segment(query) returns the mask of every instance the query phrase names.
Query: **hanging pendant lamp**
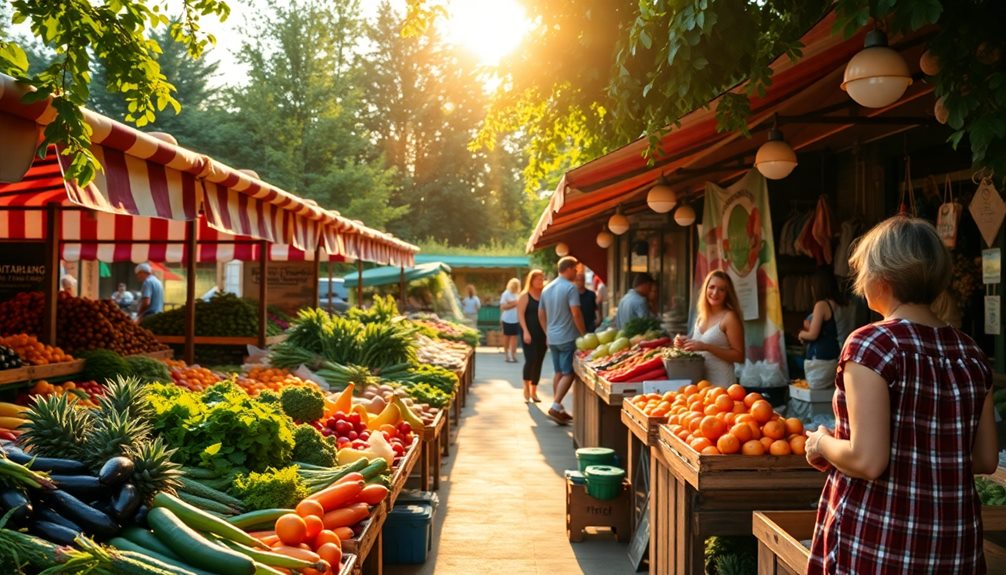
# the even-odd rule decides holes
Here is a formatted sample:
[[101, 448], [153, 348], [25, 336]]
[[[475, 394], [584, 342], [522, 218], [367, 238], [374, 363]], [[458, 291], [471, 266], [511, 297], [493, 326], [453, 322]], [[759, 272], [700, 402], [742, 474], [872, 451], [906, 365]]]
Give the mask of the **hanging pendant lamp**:
[[797, 157], [791, 146], [785, 141], [781, 132], [774, 126], [769, 133], [768, 140], [760, 146], [756, 154], [754, 165], [763, 176], [769, 179], [778, 180], [786, 178], [797, 165]]
[[630, 224], [628, 218], [621, 213], [621, 206], [616, 207], [616, 213], [611, 216], [608, 221], [608, 227], [611, 232], [616, 235], [621, 235], [628, 231]]
[[569, 253], [569, 249], [568, 245], [564, 242], [559, 242], [555, 247], [555, 253], [560, 257], [566, 257]]
[[841, 86], [855, 102], [867, 108], [882, 108], [897, 102], [904, 94], [913, 81], [908, 66], [901, 54], [889, 47], [886, 36], [882, 31], [875, 29], [866, 34], [864, 49], [855, 55], [847, 64]]
[[662, 176], [653, 187], [649, 191], [646, 199], [648, 207], [656, 213], [662, 214], [671, 211], [675, 206], [677, 202], [677, 198], [674, 190], [670, 187], [665, 179]]
[[685, 203], [678, 207], [673, 216], [676, 223], [683, 227], [691, 226], [695, 222], [696, 216], [694, 209], [689, 204]]
[[614, 240], [614, 235], [610, 232], [604, 229], [598, 233], [596, 237], [596, 242], [598, 246], [605, 249], [609, 247], [613, 244]]

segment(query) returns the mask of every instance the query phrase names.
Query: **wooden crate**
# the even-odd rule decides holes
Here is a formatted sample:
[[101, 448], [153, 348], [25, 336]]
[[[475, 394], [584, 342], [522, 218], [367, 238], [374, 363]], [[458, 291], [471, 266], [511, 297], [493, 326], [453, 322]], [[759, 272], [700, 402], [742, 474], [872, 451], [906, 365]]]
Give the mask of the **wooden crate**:
[[624, 467], [628, 457], [627, 444], [628, 432], [621, 418], [623, 400], [621, 395], [609, 395], [602, 397], [599, 391], [601, 380], [589, 367], [585, 366], [579, 358], [574, 358], [573, 407], [573, 432], [574, 442], [577, 447], [605, 447], [613, 449]]
[[626, 400], [622, 405], [621, 420], [630, 432], [648, 447], [656, 444], [659, 436], [659, 429], [661, 425], [667, 423], [668, 417], [652, 417], [646, 414], [638, 407], [630, 401]]
[[618, 541], [627, 542], [631, 536], [630, 507], [630, 488], [627, 482], [623, 482], [622, 490], [617, 498], [610, 500], [599, 500], [592, 497], [587, 493], [586, 485], [577, 484], [566, 478], [566, 529], [569, 542], [581, 542], [584, 538], [584, 529], [588, 527], [605, 527], [614, 532]]
[[[258, 338], [254, 336], [236, 336], [232, 337], [224, 336], [195, 336], [192, 341], [197, 345], [222, 345], [231, 346], [258, 345]], [[186, 336], [154, 335], [155, 339], [161, 343], [169, 345], [184, 345], [186, 342]], [[283, 341], [287, 338], [285, 334], [267, 337], [265, 342], [267, 346], [273, 345]]]
[[138, 356], [147, 357], [155, 359], [172, 359], [174, 355], [173, 349], [167, 349], [165, 350], [135, 354]]
[[439, 489], [441, 458], [440, 439], [446, 425], [446, 417], [444, 411], [439, 411], [432, 425], [427, 425], [423, 431], [420, 461], [420, 489], [427, 491]]
[[45, 365], [27, 365], [20, 368], [0, 371], [0, 385], [32, 381], [42, 379], [47, 379], [70, 376], [78, 374], [82, 372], [85, 364], [85, 360], [74, 360], [67, 362], [53, 363]]
[[358, 537], [346, 540], [342, 542], [343, 548], [345, 552], [357, 555], [357, 567], [367, 560], [376, 543], [378, 543], [387, 515], [388, 507], [382, 504], [374, 507], [371, 516], [365, 520], [363, 530]]
[[353, 554], [345, 553], [344, 552], [343, 557], [342, 569], [339, 571], [339, 575], [350, 575], [355, 571], [357, 562], [357, 556]]
[[423, 442], [417, 438], [401, 458], [398, 465], [393, 471], [391, 479], [390, 491], [386, 501], [389, 510], [393, 506], [399, 495], [404, 488], [412, 472], [419, 460]]

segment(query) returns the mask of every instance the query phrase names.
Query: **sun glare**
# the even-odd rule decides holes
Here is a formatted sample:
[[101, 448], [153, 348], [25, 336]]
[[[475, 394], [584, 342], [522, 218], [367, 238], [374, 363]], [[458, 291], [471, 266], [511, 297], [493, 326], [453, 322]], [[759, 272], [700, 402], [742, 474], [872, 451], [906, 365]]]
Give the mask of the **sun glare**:
[[452, 0], [448, 6], [448, 17], [446, 21], [445, 35], [447, 40], [470, 51], [485, 65], [494, 66], [517, 47], [525, 34], [529, 31], [531, 24], [522, 5], [516, 0]]

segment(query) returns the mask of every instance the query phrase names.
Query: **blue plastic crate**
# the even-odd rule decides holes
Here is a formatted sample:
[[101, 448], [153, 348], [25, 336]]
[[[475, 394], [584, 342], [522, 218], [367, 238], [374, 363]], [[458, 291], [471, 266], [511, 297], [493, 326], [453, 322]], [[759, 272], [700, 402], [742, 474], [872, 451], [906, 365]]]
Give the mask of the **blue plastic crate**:
[[432, 544], [432, 524], [433, 510], [431, 505], [425, 504], [395, 505], [389, 513], [383, 529], [383, 559], [386, 564], [420, 564], [425, 563]]

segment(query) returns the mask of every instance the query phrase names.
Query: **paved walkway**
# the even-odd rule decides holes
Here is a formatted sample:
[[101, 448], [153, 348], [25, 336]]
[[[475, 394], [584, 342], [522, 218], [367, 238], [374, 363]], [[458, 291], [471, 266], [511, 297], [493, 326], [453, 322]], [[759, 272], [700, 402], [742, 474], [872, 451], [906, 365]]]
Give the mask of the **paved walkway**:
[[[559, 575], [574, 574], [618, 575], [633, 573], [626, 554], [627, 547], [605, 534], [595, 535], [580, 543], [571, 543], [566, 539], [564, 470], [576, 467], [570, 427], [559, 428], [544, 415], [552, 396], [551, 369], [547, 366], [539, 393], [544, 402], [527, 407], [521, 396], [521, 364], [506, 363], [497, 348], [481, 348], [476, 359], [476, 381], [463, 414], [457, 442], [443, 468], [438, 515], [433, 534], [434, 549], [424, 566], [384, 566], [388, 575], [453, 574]], [[571, 396], [566, 401], [568, 411], [571, 407]]]

